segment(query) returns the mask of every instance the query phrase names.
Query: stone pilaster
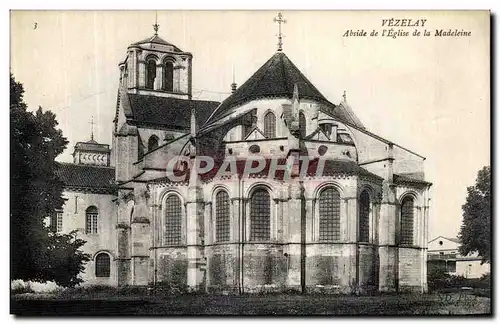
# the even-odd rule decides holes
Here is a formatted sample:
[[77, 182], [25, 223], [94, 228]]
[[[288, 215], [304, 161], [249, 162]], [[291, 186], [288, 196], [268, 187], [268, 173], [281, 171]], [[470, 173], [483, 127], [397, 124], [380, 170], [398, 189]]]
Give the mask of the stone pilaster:
[[288, 250], [288, 269], [287, 286], [293, 289], [302, 289], [303, 281], [303, 269], [302, 262], [303, 264], [302, 255], [302, 230], [303, 225], [302, 214], [302, 206], [303, 188], [301, 183], [297, 180], [290, 182], [290, 199], [288, 202], [288, 243], [289, 241]]
[[134, 213], [131, 222], [131, 252], [132, 274], [132, 285], [147, 285], [149, 276], [149, 251], [152, 233], [151, 231], [149, 209], [148, 203], [149, 197], [149, 190], [146, 188], [142, 189], [136, 190], [136, 204], [134, 207]]
[[395, 291], [397, 288], [397, 281], [399, 270], [399, 256], [398, 249], [395, 247], [396, 243], [396, 234], [398, 230], [397, 207], [394, 187], [391, 180], [390, 182], [386, 180], [383, 185], [383, 191], [382, 200], [380, 206], [379, 231], [379, 291]]
[[187, 285], [193, 290], [205, 289], [201, 287], [205, 274], [205, 269], [204, 252], [202, 242], [202, 230], [200, 225], [203, 220], [204, 212], [203, 192], [201, 187], [197, 185], [197, 180], [194, 184], [190, 184], [186, 206], [186, 218], [187, 216], [186, 232], [187, 254], [188, 262]]

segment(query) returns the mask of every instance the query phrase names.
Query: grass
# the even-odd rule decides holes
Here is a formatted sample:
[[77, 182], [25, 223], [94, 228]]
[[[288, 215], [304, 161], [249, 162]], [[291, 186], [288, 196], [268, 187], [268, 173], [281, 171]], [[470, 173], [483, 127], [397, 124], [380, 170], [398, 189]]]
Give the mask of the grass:
[[457, 293], [450, 293], [419, 295], [383, 295], [373, 296], [281, 294], [269, 295], [197, 295], [193, 294], [173, 295], [162, 293], [155, 294], [143, 289], [116, 290], [116, 288], [95, 287], [91, 288], [79, 288], [56, 294], [35, 295], [37, 294], [11, 295], [11, 313], [19, 315], [33, 316], [44, 315], [70, 315], [119, 316], [144, 315], [252, 315], [443, 315], [491, 314], [491, 302], [489, 298], [470, 295], [465, 297]]

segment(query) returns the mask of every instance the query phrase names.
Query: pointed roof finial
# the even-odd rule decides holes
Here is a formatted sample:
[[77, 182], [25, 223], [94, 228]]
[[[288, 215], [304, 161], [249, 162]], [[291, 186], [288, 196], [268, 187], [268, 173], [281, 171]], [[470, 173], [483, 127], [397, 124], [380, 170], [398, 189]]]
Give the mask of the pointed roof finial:
[[294, 83], [293, 98], [293, 100], [297, 100], [297, 102], [299, 98], [298, 87], [297, 83]]
[[344, 92], [342, 96], [343, 97], [343, 101], [346, 102], [347, 102], [346, 97], [346, 90], [344, 90]]
[[158, 36], [159, 25], [157, 21], [157, 10], [155, 13], [155, 24], [153, 26], [155, 33], [155, 34], [153, 35]]
[[237, 85], [235, 81], [235, 71], [234, 64], [233, 62], [232, 69], [232, 81], [233, 81], [231, 85], [231, 93], [234, 93], [236, 90], [237, 89]]
[[91, 127], [91, 141], [94, 141], [93, 128], [93, 127], [95, 123], [93, 120], [93, 115], [91, 118], [91, 123], [90, 121]]
[[279, 27], [278, 30], [279, 31], [278, 36], [278, 51], [282, 51], [282, 44], [283, 46], [282, 38], [283, 36], [281, 30], [281, 24], [287, 22], [284, 18], [283, 20], [283, 16], [280, 11], [277, 16], [277, 17], [274, 18], [274, 22], [277, 22]]

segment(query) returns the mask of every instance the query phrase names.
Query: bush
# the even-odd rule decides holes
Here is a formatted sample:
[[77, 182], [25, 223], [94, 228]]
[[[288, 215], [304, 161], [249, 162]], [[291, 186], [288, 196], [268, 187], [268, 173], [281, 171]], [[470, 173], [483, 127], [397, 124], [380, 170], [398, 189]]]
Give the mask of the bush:
[[449, 273], [443, 268], [439, 267], [433, 267], [428, 269], [427, 279], [429, 291], [433, 291], [445, 288], [447, 288], [450, 277]]
[[25, 282], [21, 280], [15, 280], [11, 282], [11, 294], [18, 294], [29, 293], [33, 293], [34, 291], [31, 286], [30, 282]]

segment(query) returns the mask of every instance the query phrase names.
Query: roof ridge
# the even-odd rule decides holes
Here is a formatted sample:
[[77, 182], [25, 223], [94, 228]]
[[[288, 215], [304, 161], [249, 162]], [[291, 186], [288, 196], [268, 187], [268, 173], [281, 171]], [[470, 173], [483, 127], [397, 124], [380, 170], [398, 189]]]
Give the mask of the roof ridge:
[[115, 169], [115, 167], [113, 166], [96, 165], [86, 164], [78, 164], [70, 162], [68, 162], [56, 161], [57, 164], [68, 165], [72, 166], [85, 167], [105, 168], [111, 169]]
[[233, 93], [222, 102], [212, 113], [205, 124], [206, 125], [229, 115], [233, 112], [234, 107], [256, 100], [267, 98], [287, 98], [289, 99], [293, 97], [293, 88], [296, 83], [299, 87], [299, 97], [304, 99], [315, 100], [327, 106], [335, 107], [312, 83], [289, 58], [284, 52], [276, 52], [261, 66]]

